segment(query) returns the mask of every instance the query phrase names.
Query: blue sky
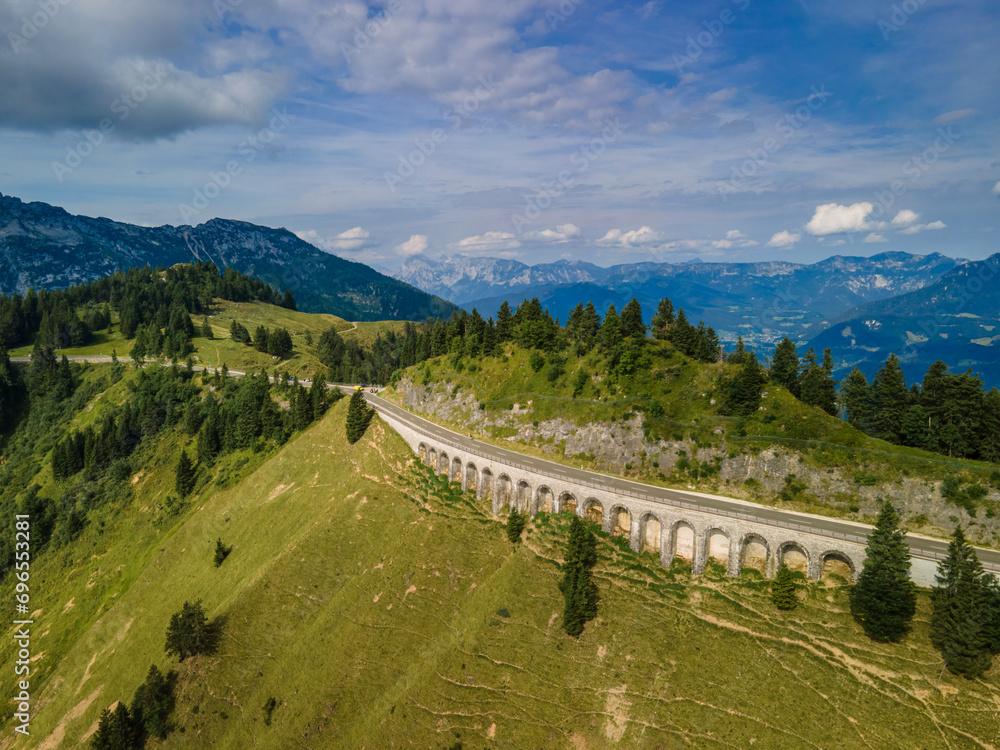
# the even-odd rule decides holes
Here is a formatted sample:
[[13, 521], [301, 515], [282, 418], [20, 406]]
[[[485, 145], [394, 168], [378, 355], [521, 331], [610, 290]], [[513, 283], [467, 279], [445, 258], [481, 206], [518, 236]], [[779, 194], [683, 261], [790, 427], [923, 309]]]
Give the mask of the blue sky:
[[593, 0], [395, 0], [375, 5], [349, 0], [3, 0], [0, 11], [0, 192], [82, 213], [149, 225], [199, 223], [216, 216], [286, 227], [332, 253], [391, 269], [413, 254], [511, 257], [530, 263], [574, 257], [603, 265], [640, 260], [815, 260], [835, 254], [867, 255], [890, 250], [981, 258], [999, 250], [1000, 198], [1000, 4], [986, 0], [881, 2], [841, 0], [610, 3]]

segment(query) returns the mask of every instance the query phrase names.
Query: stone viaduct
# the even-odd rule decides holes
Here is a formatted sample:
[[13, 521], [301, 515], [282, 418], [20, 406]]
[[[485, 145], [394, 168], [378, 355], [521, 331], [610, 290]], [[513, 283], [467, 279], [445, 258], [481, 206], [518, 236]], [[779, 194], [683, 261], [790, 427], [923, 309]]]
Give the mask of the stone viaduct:
[[508, 507], [533, 515], [541, 511], [553, 513], [572, 512], [595, 523], [611, 535], [627, 537], [632, 550], [657, 553], [661, 564], [668, 567], [677, 556], [691, 564], [693, 574], [701, 574], [711, 558], [726, 567], [730, 576], [737, 576], [743, 568], [754, 568], [771, 578], [782, 562], [816, 580], [831, 572], [856, 581], [865, 557], [865, 538], [859, 536], [836, 538], [810, 533], [793, 522], [762, 523], [743, 513], [707, 512], [692, 503], [600, 487], [598, 475], [594, 484], [510, 462], [502, 462], [482, 452], [422, 432], [417, 424], [380, 410], [380, 417], [404, 438], [423, 463], [482, 499], [490, 499], [495, 516]]

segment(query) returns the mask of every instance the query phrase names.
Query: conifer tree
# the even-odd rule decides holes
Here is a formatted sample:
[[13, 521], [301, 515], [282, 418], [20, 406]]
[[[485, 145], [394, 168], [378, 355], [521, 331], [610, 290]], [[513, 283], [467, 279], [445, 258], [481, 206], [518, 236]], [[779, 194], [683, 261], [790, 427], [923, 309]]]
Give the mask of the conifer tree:
[[894, 442], [898, 442], [901, 425], [909, 397], [905, 379], [899, 359], [892, 353], [877, 374], [871, 386], [873, 409], [873, 424], [875, 436]]
[[668, 298], [664, 297], [659, 303], [656, 311], [651, 320], [651, 325], [654, 339], [663, 340], [669, 339], [669, 330], [675, 319], [674, 308], [672, 303]]
[[213, 330], [208, 320], [207, 316], [204, 316], [201, 327], [201, 334], [203, 338], [210, 339], [214, 339], [214, 335]]
[[597, 587], [592, 578], [592, 570], [597, 561], [597, 539], [579, 517], [574, 515], [571, 525], [563, 567], [564, 575], [559, 584], [565, 603], [563, 622], [563, 627], [569, 635], [576, 637], [582, 633], [586, 622], [596, 617], [599, 597]]
[[850, 590], [851, 611], [871, 639], [878, 641], [899, 641], [908, 630], [916, 608], [915, 588], [909, 575], [911, 565], [909, 548], [904, 533], [899, 527], [899, 517], [894, 507], [888, 502], [884, 502], [874, 528], [868, 539], [865, 561], [857, 582]]
[[346, 421], [346, 432], [348, 441], [353, 444], [357, 442], [363, 435], [373, 415], [366, 402], [362, 391], [355, 391], [352, 396], [348, 407]]
[[190, 494], [194, 487], [196, 478], [194, 465], [189, 458], [186, 451], [182, 451], [176, 468], [175, 477], [175, 489], [182, 498]]
[[168, 627], [165, 646], [165, 652], [169, 655], [177, 655], [181, 661], [188, 657], [200, 654], [212, 654], [217, 647], [220, 631], [217, 622], [209, 622], [203, 606], [199, 600], [193, 603], [185, 602], [181, 611], [174, 614]]
[[739, 373], [729, 381], [724, 396], [723, 406], [726, 413], [739, 416], [747, 416], [755, 412], [760, 404], [762, 387], [764, 382], [762, 370], [754, 352], [751, 351]]
[[737, 341], [733, 352], [726, 357], [726, 361], [732, 364], [745, 364], [749, 357], [750, 352], [747, 349], [741, 335], [738, 335]]
[[772, 599], [776, 607], [781, 610], [791, 610], [797, 607], [798, 603], [797, 590], [798, 587], [793, 572], [783, 562], [780, 566], [776, 576], [771, 585], [771, 589]]
[[506, 534], [509, 541], [514, 544], [520, 541], [521, 534], [527, 522], [527, 514], [511, 508], [506, 525]]
[[603, 348], [608, 351], [616, 349], [622, 337], [620, 319], [615, 307], [612, 303], [608, 309], [600, 328], [601, 342]]
[[220, 567], [232, 550], [232, 546], [227, 546], [222, 543], [221, 538], [218, 538], [217, 541], [214, 554], [214, 563], [215, 567]]
[[938, 564], [937, 584], [932, 593], [931, 641], [940, 650], [949, 671], [970, 679], [978, 677], [988, 670], [992, 662], [989, 639], [990, 631], [985, 620], [990, 608], [990, 583], [974, 550], [967, 540], [961, 527], [956, 527], [949, 545], [947, 557]]
[[769, 372], [771, 380], [783, 386], [798, 398], [799, 394], [799, 358], [794, 344], [787, 336], [777, 344]]
[[634, 296], [625, 306], [622, 311], [620, 320], [621, 334], [623, 338], [637, 336], [644, 337], [648, 326], [643, 325], [641, 305]]
[[120, 701], [114, 712], [105, 708], [100, 717], [97, 730], [91, 740], [91, 747], [95, 750], [134, 750], [143, 746], [144, 742], [144, 733], [141, 726], [136, 723], [124, 701]]
[[169, 716], [175, 707], [175, 698], [174, 691], [178, 676], [172, 669], [164, 676], [154, 663], [150, 668], [145, 681], [135, 691], [131, 706], [133, 722], [146, 734], [161, 739], [165, 739], [170, 729]]
[[872, 400], [871, 391], [866, 377], [856, 366], [841, 384], [841, 395], [848, 423], [864, 432], [870, 429], [872, 422]]

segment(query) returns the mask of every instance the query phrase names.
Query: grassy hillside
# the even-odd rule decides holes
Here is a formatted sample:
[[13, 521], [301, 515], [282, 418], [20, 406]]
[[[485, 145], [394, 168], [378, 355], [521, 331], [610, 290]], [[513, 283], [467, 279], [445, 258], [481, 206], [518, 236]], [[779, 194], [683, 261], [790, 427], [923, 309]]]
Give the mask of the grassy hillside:
[[[800, 608], [788, 614], [774, 610], [758, 577], [728, 580], [717, 570], [693, 580], [684, 569], [666, 570], [602, 536], [599, 561], [600, 615], [576, 641], [561, 632], [557, 564], [568, 518], [540, 515], [528, 528], [525, 545], [512, 546], [487, 508], [417, 465], [404, 442], [377, 420], [359, 443], [349, 447], [344, 438], [345, 401], [274, 455], [246, 455], [238, 483], [207, 483], [176, 517], [162, 510], [180, 438], [165, 442], [135, 478], [135, 500], [105, 509], [105, 516], [59, 553], [43, 557], [33, 565], [34, 654], [32, 738], [23, 741], [4, 726], [0, 747], [67, 748], [82, 746], [103, 708], [130, 697], [152, 663], [177, 667], [162, 651], [167, 622], [185, 600], [202, 599], [211, 615], [226, 620], [220, 652], [181, 663], [176, 727], [163, 748], [413, 747], [417, 748], [636, 747], [987, 747], [996, 740], [997, 667], [982, 681], [970, 682], [942, 673], [940, 658], [927, 641], [927, 597], [922, 597], [915, 632], [898, 646], [869, 643], [846, 611], [846, 592], [837, 578], [807, 587]], [[235, 548], [220, 569], [211, 562], [217, 537]], [[11, 670], [12, 643], [0, 643], [3, 670]], [[262, 709], [271, 697], [278, 705], [268, 726]]]
[[[215, 337], [211, 340], [201, 336], [202, 317], [191, 316], [196, 330], [194, 358], [197, 363], [221, 368], [224, 363], [229, 369], [244, 371], [266, 369], [270, 372], [310, 378], [323, 367], [316, 355], [316, 345], [325, 331], [333, 326], [345, 341], [356, 340], [363, 347], [370, 346], [376, 336], [390, 330], [402, 332], [405, 321], [349, 322], [332, 315], [303, 313], [260, 302], [238, 303], [217, 299], [213, 304], [213, 315], [207, 316]], [[270, 329], [283, 328], [291, 333], [293, 344], [293, 356], [281, 362], [247, 345], [230, 340], [230, 326], [234, 320], [246, 327], [252, 335], [260, 324]], [[113, 332], [109, 334], [103, 331], [94, 334], [95, 342], [84, 347], [60, 349], [57, 354], [71, 356], [110, 356], [114, 352], [121, 360], [127, 360], [134, 342], [123, 338], [119, 330], [117, 316], [114, 316]], [[13, 358], [31, 355], [31, 344], [10, 351]]]
[[[441, 424], [502, 446], [518, 445], [516, 449], [544, 458], [666, 486], [698, 488], [792, 509], [873, 521], [875, 492], [902, 504], [921, 497], [911, 510], [911, 529], [947, 535], [955, 522], [973, 523], [979, 544], [1000, 543], [1000, 528], [993, 519], [1000, 506], [996, 499], [1000, 484], [1000, 469], [994, 464], [957, 459], [872, 438], [820, 409], [802, 403], [781, 386], [768, 382], [758, 412], [740, 418], [722, 415], [720, 378], [736, 368], [724, 363], [705, 364], [693, 361], [665, 342], [649, 340], [644, 347], [650, 360], [628, 377], [613, 383], [606, 357], [596, 349], [579, 356], [571, 349], [562, 352], [561, 374], [553, 378], [551, 360], [536, 370], [530, 364], [531, 352], [508, 343], [505, 356], [473, 360], [442, 356], [407, 370], [383, 395]], [[953, 505], [945, 508], [936, 488], [949, 475], [992, 489], [975, 516]], [[593, 443], [602, 449], [567, 451], [568, 432], [598, 423], [609, 437]], [[723, 464], [728, 459], [740, 459], [742, 466], [766, 463], [766, 477], [747, 479], [734, 468], [728, 475]], [[576, 377], [582, 370], [588, 378], [575, 397]], [[661, 441], [671, 448], [659, 456], [651, 451]]]

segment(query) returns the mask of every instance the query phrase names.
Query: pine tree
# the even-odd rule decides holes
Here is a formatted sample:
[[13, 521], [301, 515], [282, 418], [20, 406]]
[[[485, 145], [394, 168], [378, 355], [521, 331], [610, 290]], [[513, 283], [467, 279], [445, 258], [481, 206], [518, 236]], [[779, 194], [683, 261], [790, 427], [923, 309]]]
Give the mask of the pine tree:
[[673, 303], [668, 298], [664, 297], [659, 303], [656, 311], [651, 320], [651, 325], [653, 333], [653, 337], [659, 340], [667, 340], [669, 337], [669, 330], [675, 319]]
[[866, 377], [856, 366], [841, 384], [841, 395], [848, 423], [860, 430], [866, 431], [870, 429], [872, 421], [872, 394]]
[[571, 525], [563, 567], [564, 575], [558, 586], [564, 596], [565, 607], [562, 626], [569, 635], [576, 637], [582, 633], [586, 622], [596, 617], [599, 597], [597, 587], [592, 578], [592, 569], [597, 563], [597, 539], [578, 516], [574, 516]]
[[949, 671], [970, 679], [980, 676], [991, 667], [992, 659], [987, 624], [984, 620], [984, 609], [988, 612], [991, 592], [988, 578], [974, 550], [967, 540], [961, 527], [956, 527], [949, 545], [947, 557], [938, 564], [937, 584], [932, 593], [931, 641], [940, 650]]
[[348, 406], [346, 421], [346, 432], [349, 443], [356, 443], [363, 435], [372, 417], [372, 411], [368, 406], [366, 402], [362, 391], [355, 391]]
[[776, 607], [781, 610], [790, 610], [795, 609], [798, 605], [797, 591], [798, 587], [793, 572], [783, 563], [782, 563], [773, 582], [772, 580], [771, 589], [772, 599]]
[[232, 550], [232, 546], [227, 546], [222, 543], [221, 538], [218, 538], [217, 541], [214, 554], [214, 563], [215, 567], [220, 567]]
[[108, 708], [103, 711], [100, 717], [97, 730], [91, 740], [91, 747], [95, 750], [136, 750], [144, 745], [144, 731], [142, 725], [136, 722], [125, 702], [121, 700], [113, 713]]
[[616, 349], [622, 337], [620, 319], [615, 307], [612, 303], [608, 309], [600, 328], [601, 345], [605, 350], [610, 351]]
[[910, 578], [910, 551], [903, 532], [899, 527], [899, 517], [894, 507], [886, 501], [882, 506], [875, 527], [869, 536], [865, 561], [857, 582], [850, 590], [851, 611], [871, 639], [878, 641], [899, 641], [909, 629], [916, 607], [915, 587]]
[[794, 344], [787, 336], [777, 344], [769, 372], [771, 380], [784, 387], [797, 397], [799, 396], [799, 358]]
[[527, 522], [527, 514], [513, 509], [510, 510], [506, 526], [506, 534], [509, 541], [514, 544], [520, 542], [521, 534]]
[[170, 729], [169, 717], [175, 706], [175, 687], [178, 676], [172, 669], [164, 676], [154, 663], [150, 668], [145, 681], [135, 691], [131, 707], [133, 722], [149, 735], [161, 739], [165, 739]]
[[625, 306], [622, 311], [620, 321], [621, 333], [622, 337], [645, 336], [647, 328], [643, 323], [641, 305], [634, 296]]
[[724, 396], [723, 407], [727, 414], [742, 416], [747, 416], [757, 411], [761, 398], [761, 390], [764, 383], [762, 370], [754, 353], [750, 352], [746, 361], [739, 373], [728, 382]]
[[873, 424], [875, 436], [894, 442], [898, 442], [901, 425], [909, 397], [905, 379], [900, 362], [895, 354], [891, 354], [877, 374], [872, 384], [871, 390], [873, 405]]
[[181, 610], [172, 616], [166, 635], [165, 652], [169, 655], [177, 655], [182, 662], [185, 658], [201, 654], [212, 654], [217, 647], [220, 631], [218, 623], [209, 621], [200, 600], [193, 603], [185, 602]]
[[182, 451], [176, 468], [175, 477], [175, 489], [182, 498], [190, 494], [194, 487], [196, 478], [195, 467], [187, 455], [186, 451]]
[[201, 332], [202, 337], [208, 339], [214, 339], [214, 335], [212, 327], [209, 322], [207, 316], [204, 316], [202, 321]]

